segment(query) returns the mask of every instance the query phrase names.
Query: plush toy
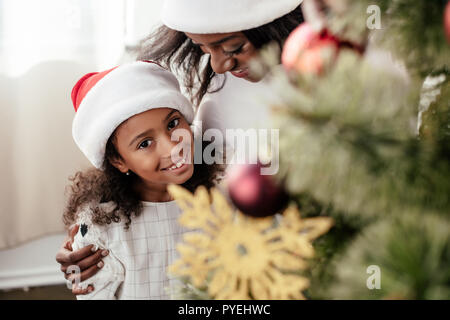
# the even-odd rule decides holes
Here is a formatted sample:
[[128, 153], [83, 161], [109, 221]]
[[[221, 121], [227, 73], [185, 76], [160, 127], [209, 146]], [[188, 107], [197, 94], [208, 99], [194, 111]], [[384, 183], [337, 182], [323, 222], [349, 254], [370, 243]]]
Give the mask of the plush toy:
[[[78, 214], [77, 223], [80, 226], [77, 234], [75, 235], [72, 247], [74, 251], [81, 249], [89, 245], [94, 245], [92, 250], [104, 249], [108, 247], [107, 239], [108, 239], [106, 232], [102, 226], [93, 223], [92, 218], [95, 207], [106, 212], [110, 212], [115, 209], [116, 205], [112, 202], [108, 202], [106, 203], [97, 204], [91, 203], [83, 207]], [[104, 265], [95, 275], [84, 281], [78, 283], [78, 285], [81, 289], [85, 289], [91, 284], [96, 283], [96, 286], [93, 292], [83, 297], [95, 296], [95, 299], [110, 299], [113, 297], [105, 296], [100, 297], [99, 294], [103, 295], [116, 292], [117, 288], [124, 279], [124, 267], [114, 255], [111, 251], [108, 256], [102, 258]], [[100, 294], [100, 290], [109, 285], [111, 290], [101, 290], [104, 292]]]

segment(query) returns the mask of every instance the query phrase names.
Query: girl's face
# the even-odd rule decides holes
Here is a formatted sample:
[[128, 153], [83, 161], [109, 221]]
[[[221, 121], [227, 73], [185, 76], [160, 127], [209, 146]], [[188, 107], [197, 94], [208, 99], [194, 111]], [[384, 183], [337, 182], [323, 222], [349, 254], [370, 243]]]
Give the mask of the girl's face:
[[[194, 169], [193, 161], [194, 157], [193, 153], [194, 147], [192, 131], [188, 123], [179, 111], [169, 108], [159, 108], [150, 110], [134, 116], [123, 123], [116, 129], [114, 144], [122, 159], [117, 159], [113, 165], [123, 173], [131, 171], [141, 178], [143, 183], [148, 186], [158, 186], [170, 184], [182, 184], [192, 177]], [[171, 140], [173, 132], [179, 138]]]
[[199, 46], [203, 52], [210, 55], [210, 64], [215, 73], [220, 74], [228, 72], [237, 77], [253, 82], [257, 82], [261, 80], [261, 77], [251, 74], [249, 70], [249, 63], [251, 59], [257, 57], [258, 51], [242, 32], [232, 32], [234, 33], [211, 34], [198, 34], [186, 33], [186, 36], [192, 40], [193, 44]]

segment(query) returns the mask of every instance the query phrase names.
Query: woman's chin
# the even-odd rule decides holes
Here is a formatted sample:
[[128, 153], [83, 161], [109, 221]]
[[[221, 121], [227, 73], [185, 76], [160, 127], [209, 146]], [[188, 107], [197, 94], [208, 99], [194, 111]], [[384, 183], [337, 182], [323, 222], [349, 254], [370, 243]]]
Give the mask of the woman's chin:
[[256, 74], [248, 73], [250, 74], [246, 77], [244, 79], [250, 82], [255, 83], [260, 82], [264, 77], [265, 76], [260, 74]]
[[263, 79], [261, 78], [257, 78], [249, 76], [250, 77], [248, 77], [244, 79], [250, 82], [255, 83], [259, 82]]

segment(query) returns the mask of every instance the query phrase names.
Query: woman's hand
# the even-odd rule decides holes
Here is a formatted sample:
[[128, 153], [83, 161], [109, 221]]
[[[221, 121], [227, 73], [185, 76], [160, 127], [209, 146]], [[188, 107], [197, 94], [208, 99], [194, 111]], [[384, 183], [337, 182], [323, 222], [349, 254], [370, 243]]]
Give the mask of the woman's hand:
[[72, 289], [72, 293], [76, 295], [91, 293], [95, 289], [91, 286], [90, 286], [84, 290], [77, 288], [74, 282], [75, 278], [75, 275], [70, 273], [66, 273], [69, 266], [75, 265], [79, 267], [81, 272], [79, 281], [83, 281], [93, 276], [103, 267], [104, 263], [101, 259], [109, 254], [108, 250], [98, 250], [94, 253], [92, 244], [77, 251], [72, 251], [72, 245], [74, 238], [78, 231], [80, 225], [76, 225], [71, 229], [69, 231], [69, 236], [63, 243], [56, 256], [56, 261], [61, 264], [61, 270], [64, 274], [64, 276], [67, 280], [71, 280], [73, 284]]

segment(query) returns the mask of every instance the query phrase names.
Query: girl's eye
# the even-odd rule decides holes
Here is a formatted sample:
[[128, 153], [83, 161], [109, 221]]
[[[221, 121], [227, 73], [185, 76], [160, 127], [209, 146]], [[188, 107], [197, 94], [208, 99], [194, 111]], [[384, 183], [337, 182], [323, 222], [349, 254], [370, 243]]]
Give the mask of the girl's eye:
[[149, 147], [152, 143], [153, 142], [149, 139], [148, 139], [144, 141], [139, 145], [139, 149], [144, 149]]
[[235, 50], [231, 51], [225, 51], [225, 54], [229, 56], [232, 56], [237, 55], [241, 53], [242, 53], [243, 49], [243, 48], [245, 44], [243, 44]]
[[178, 118], [177, 119], [173, 119], [173, 120], [169, 122], [168, 127], [169, 130], [171, 130], [176, 127], [177, 127], [180, 121]]

